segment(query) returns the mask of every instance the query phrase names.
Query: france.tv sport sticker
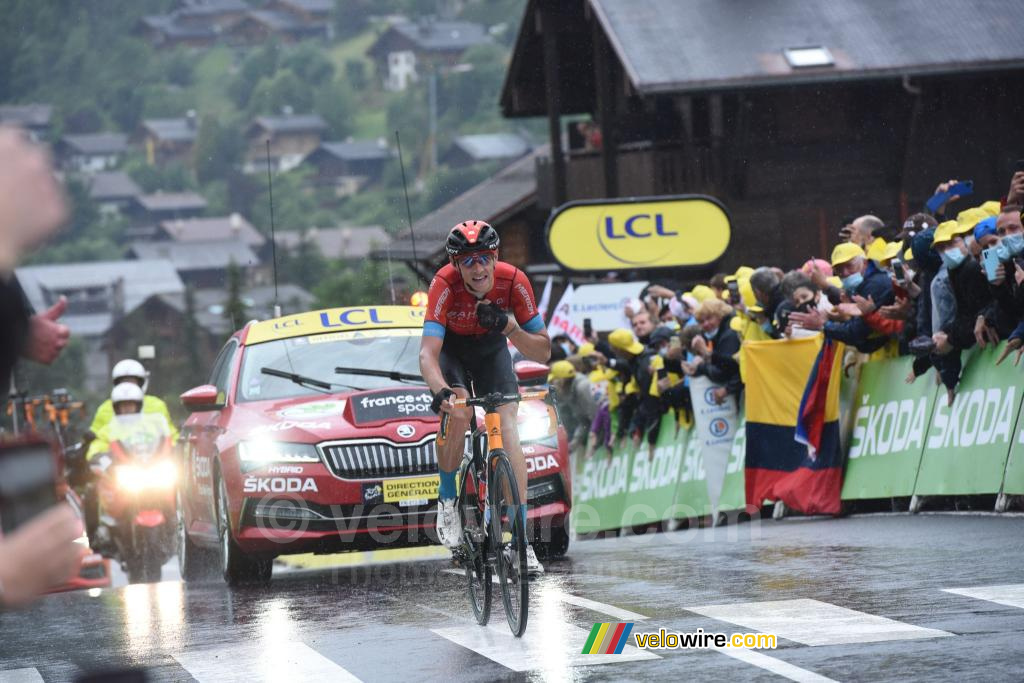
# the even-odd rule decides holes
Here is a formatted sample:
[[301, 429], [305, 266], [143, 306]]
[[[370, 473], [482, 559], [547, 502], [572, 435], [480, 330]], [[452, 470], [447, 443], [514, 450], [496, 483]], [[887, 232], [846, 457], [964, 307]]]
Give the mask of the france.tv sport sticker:
[[406, 389], [393, 389], [357, 395], [350, 398], [353, 414], [356, 424], [418, 417], [433, 418], [435, 414], [429, 409], [433, 398], [427, 389], [410, 388]]

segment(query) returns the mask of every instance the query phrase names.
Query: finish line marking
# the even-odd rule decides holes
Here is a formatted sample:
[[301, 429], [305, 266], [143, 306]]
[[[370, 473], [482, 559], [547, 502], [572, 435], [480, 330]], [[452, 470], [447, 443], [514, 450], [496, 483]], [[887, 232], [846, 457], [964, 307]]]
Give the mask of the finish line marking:
[[715, 651], [743, 662], [757, 667], [799, 683], [839, 683], [833, 679], [818, 674], [801, 668], [757, 651], [739, 648], [720, 648]]
[[996, 603], [1002, 605], [1024, 609], [1024, 584], [1010, 584], [1008, 585], [984, 586], [977, 587], [941, 589], [945, 592]]
[[172, 656], [200, 683], [231, 681], [265, 681], [269, 683], [278, 683], [285, 680], [301, 680], [305, 679], [338, 681], [342, 683], [361, 683], [361, 680], [339, 665], [302, 642], [294, 641], [283, 641], [252, 647], [234, 645], [218, 648], [189, 650]]
[[7, 670], [0, 670], [0, 680], [4, 683], [43, 683], [44, 679], [36, 668], [26, 668]]
[[[546, 597], [552, 598], [565, 603], [574, 605], [610, 616], [621, 621], [643, 621], [649, 619], [647, 616], [611, 605], [556, 590], [546, 590], [540, 589], [539, 593]], [[441, 571], [447, 573], [461, 577], [465, 576], [464, 571], [449, 568]], [[492, 573], [492, 583], [499, 584], [499, 578]]]
[[810, 599], [789, 600], [686, 607], [687, 610], [718, 620], [735, 624], [751, 630], [767, 633], [810, 646], [863, 643], [953, 636], [949, 632], [916, 626]]
[[439, 629], [432, 629], [432, 632], [460, 646], [471, 650], [513, 671], [551, 670], [552, 677], [558, 679], [571, 679], [570, 668], [575, 667], [661, 659], [659, 655], [626, 644], [621, 654], [600, 655], [580, 654], [590, 632], [562, 621], [544, 619], [543, 613], [536, 615], [532, 613], [525, 633], [520, 639], [513, 636], [504, 620], [499, 599], [498, 614], [492, 606], [492, 618], [498, 617], [485, 627], [474, 624], [469, 626]]

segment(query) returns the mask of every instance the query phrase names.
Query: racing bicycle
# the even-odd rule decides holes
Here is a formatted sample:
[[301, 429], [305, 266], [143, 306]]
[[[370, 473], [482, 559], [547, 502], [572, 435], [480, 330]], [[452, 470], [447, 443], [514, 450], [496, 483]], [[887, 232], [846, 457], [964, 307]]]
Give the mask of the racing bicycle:
[[[472, 437], [458, 472], [457, 507], [463, 531], [463, 543], [455, 554], [465, 568], [468, 594], [475, 618], [480, 625], [486, 625], [490, 615], [492, 592], [492, 572], [496, 572], [508, 623], [514, 636], [521, 637], [527, 625], [529, 588], [527, 573], [525, 520], [519, 512], [521, 503], [518, 484], [508, 456], [503, 447], [499, 406], [524, 400], [544, 399], [549, 393], [544, 389], [511, 394], [491, 393], [484, 396], [453, 400], [455, 406], [481, 407], [485, 410], [484, 431], [478, 430], [474, 413], [471, 424]], [[448, 415], [444, 414], [438, 437], [440, 444], [447, 438]], [[486, 452], [481, 444], [486, 434]]]

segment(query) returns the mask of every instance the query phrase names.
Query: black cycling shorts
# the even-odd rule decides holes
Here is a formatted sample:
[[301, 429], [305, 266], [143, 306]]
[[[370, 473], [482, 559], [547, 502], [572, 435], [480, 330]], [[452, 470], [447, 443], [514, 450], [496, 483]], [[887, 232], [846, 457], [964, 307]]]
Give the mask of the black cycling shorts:
[[518, 393], [518, 381], [514, 371], [505, 336], [499, 333], [494, 333], [477, 337], [456, 335], [449, 332], [443, 340], [439, 361], [443, 377], [449, 386], [466, 388], [474, 397], [494, 392], [509, 394]]

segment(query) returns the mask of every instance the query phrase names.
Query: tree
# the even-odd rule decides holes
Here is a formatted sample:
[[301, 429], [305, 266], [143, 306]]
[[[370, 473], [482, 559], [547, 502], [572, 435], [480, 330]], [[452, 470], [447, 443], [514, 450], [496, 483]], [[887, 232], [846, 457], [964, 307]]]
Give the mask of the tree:
[[350, 58], [345, 61], [344, 66], [344, 73], [345, 81], [356, 91], [361, 91], [366, 90], [369, 84], [366, 60], [359, 58]]
[[211, 116], [204, 116], [200, 122], [193, 151], [193, 164], [198, 182], [203, 184], [226, 178], [240, 160], [244, 147], [244, 141], [238, 126], [230, 125], [222, 126], [217, 119]]
[[288, 54], [283, 61], [281, 66], [292, 71], [302, 80], [312, 85], [320, 85], [330, 81], [334, 75], [334, 67], [323, 51], [319, 46], [306, 42], [301, 44]]
[[266, 77], [260, 80], [252, 92], [247, 109], [247, 114], [251, 117], [267, 114], [276, 114], [280, 112], [287, 106], [297, 113], [309, 112], [312, 108], [313, 102], [313, 90], [311, 85], [301, 80], [293, 71], [285, 69], [280, 71], [270, 79]]
[[331, 139], [342, 139], [350, 135], [353, 129], [353, 121], [354, 115], [357, 110], [357, 103], [351, 88], [341, 81], [334, 81], [317, 91], [315, 102], [315, 109], [325, 121], [329, 127]]
[[268, 42], [258, 49], [250, 53], [240, 68], [238, 74], [228, 87], [228, 93], [238, 107], [243, 108], [248, 106], [253, 91], [261, 79], [272, 77], [277, 72], [279, 55], [279, 48], [276, 42]]
[[247, 309], [242, 297], [243, 279], [242, 272], [239, 266], [232, 259], [227, 270], [228, 298], [224, 307], [224, 316], [230, 323], [232, 333], [247, 322]]

